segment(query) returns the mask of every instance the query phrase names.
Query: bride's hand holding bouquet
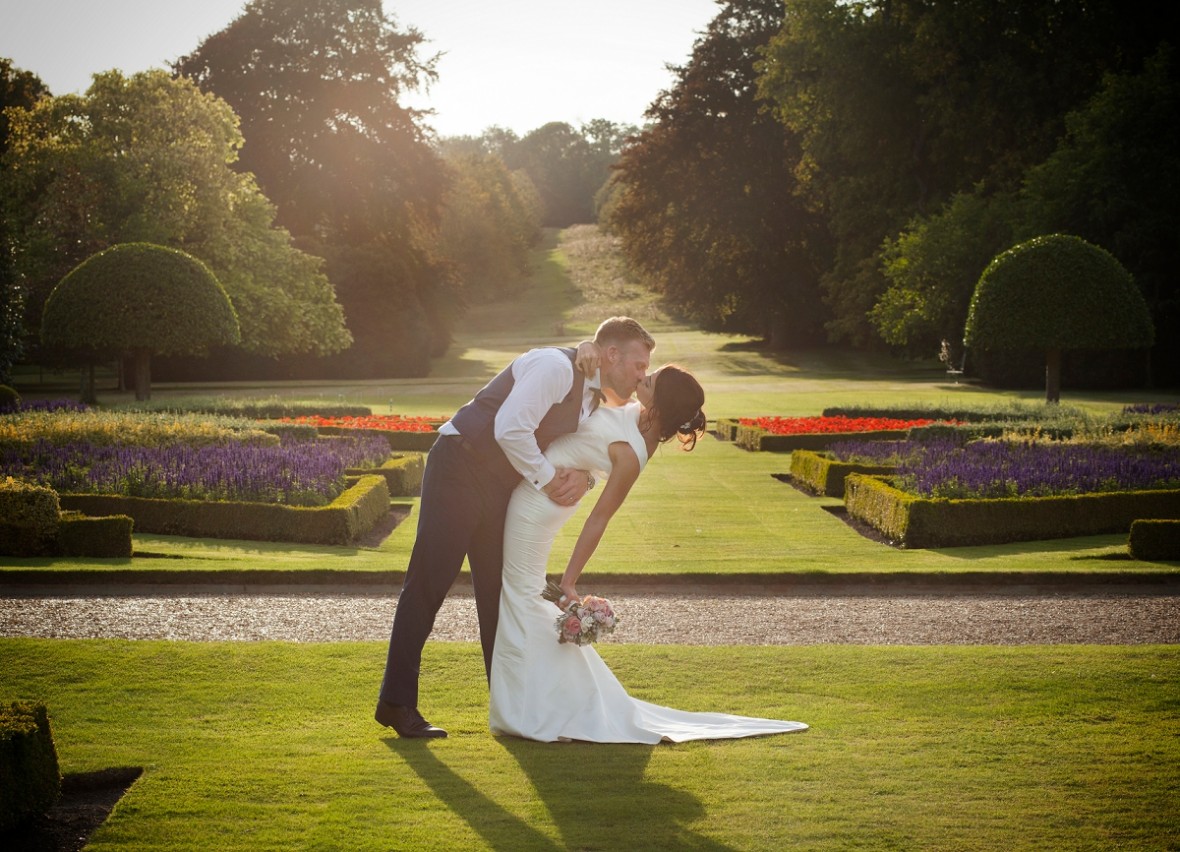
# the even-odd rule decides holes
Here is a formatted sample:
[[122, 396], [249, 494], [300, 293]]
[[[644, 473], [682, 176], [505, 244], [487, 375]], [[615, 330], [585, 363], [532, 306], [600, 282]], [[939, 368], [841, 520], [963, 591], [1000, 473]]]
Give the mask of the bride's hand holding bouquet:
[[559, 643], [572, 643], [578, 645], [590, 644], [606, 634], [613, 632], [619, 620], [609, 600], [594, 596], [579, 597], [574, 590], [568, 592], [550, 580], [542, 593], [542, 597], [555, 603], [563, 612], [555, 621]]

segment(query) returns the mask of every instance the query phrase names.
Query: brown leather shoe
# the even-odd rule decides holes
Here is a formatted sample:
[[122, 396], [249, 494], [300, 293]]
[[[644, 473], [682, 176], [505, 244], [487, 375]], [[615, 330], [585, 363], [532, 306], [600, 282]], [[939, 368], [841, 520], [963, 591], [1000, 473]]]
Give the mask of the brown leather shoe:
[[415, 707], [392, 704], [379, 699], [374, 718], [384, 726], [393, 728], [401, 738], [446, 738], [446, 731], [431, 724], [425, 720]]

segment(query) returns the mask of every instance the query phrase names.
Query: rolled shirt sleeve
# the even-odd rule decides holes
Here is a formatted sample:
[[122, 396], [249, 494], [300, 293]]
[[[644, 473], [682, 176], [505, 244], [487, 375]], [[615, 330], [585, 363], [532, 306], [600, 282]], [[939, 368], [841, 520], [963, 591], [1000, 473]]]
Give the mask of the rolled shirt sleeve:
[[544, 456], [538, 445], [535, 431], [552, 406], [561, 401], [571, 389], [574, 376], [572, 363], [566, 355], [556, 348], [533, 349], [518, 358], [512, 365], [514, 385], [495, 416], [494, 431], [495, 438], [511, 464], [534, 488], [541, 489], [553, 479], [556, 469]]

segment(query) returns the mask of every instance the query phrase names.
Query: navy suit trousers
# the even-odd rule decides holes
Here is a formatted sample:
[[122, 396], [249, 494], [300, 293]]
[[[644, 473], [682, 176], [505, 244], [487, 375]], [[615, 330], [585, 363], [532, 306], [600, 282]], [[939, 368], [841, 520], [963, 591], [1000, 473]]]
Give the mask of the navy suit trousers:
[[498, 619], [502, 581], [504, 520], [511, 487], [493, 474], [457, 436], [440, 436], [428, 454], [424, 471], [416, 537], [395, 614], [380, 697], [386, 702], [417, 707], [418, 685], [423, 649], [442, 603], [459, 574], [466, 556], [472, 576], [486, 672], [489, 677]]

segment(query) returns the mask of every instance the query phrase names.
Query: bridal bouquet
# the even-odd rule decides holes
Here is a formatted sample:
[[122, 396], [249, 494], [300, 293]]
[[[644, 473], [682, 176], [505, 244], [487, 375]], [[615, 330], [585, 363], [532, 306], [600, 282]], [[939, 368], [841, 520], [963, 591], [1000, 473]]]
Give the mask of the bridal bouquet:
[[[562, 614], [555, 620], [559, 643], [573, 643], [579, 645], [592, 643], [604, 635], [613, 632], [619, 621], [609, 600], [594, 596], [586, 596], [579, 602], [571, 601]], [[549, 581], [541, 597], [556, 603], [564, 594], [559, 586]]]

